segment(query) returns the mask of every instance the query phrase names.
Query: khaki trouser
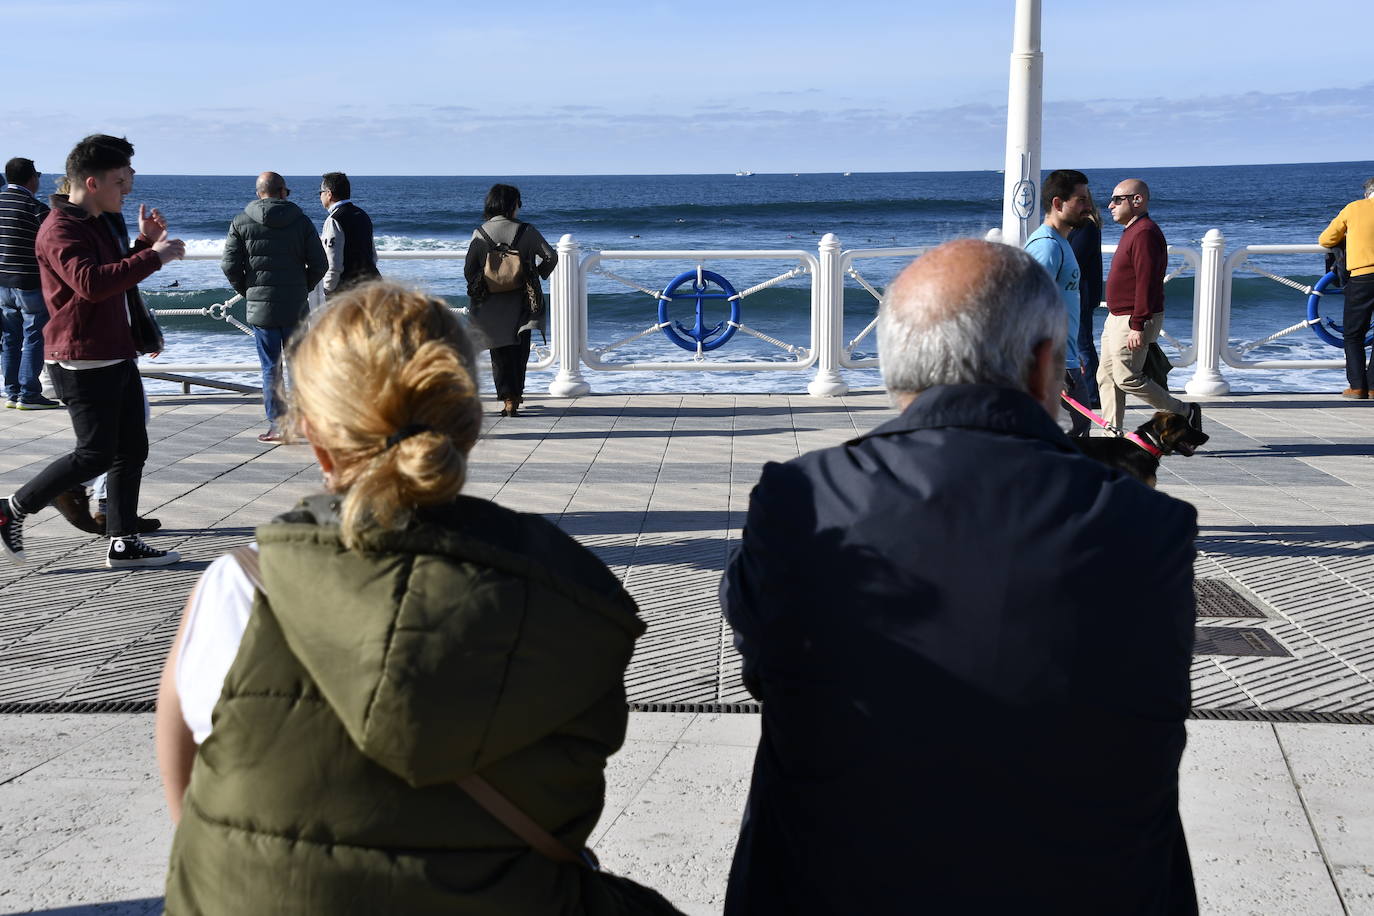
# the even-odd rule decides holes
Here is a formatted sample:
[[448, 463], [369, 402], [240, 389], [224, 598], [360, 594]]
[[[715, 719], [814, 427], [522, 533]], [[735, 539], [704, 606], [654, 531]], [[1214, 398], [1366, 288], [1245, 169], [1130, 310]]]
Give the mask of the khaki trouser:
[[1167, 411], [1186, 415], [1187, 406], [1163, 388], [1142, 374], [1149, 344], [1157, 340], [1163, 325], [1163, 313], [1159, 312], [1146, 321], [1142, 333], [1143, 345], [1133, 351], [1127, 347], [1130, 315], [1109, 315], [1104, 326], [1097, 377], [1103, 417], [1111, 424], [1120, 427], [1123, 423], [1126, 393], [1135, 395], [1159, 410]]

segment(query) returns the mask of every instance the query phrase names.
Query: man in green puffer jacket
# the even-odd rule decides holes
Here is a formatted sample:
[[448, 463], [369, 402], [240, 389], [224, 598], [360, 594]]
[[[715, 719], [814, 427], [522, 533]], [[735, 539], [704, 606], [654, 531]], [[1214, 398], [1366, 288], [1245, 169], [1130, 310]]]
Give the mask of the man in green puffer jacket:
[[266, 171], [257, 177], [256, 198], [231, 222], [220, 267], [234, 290], [247, 301], [247, 323], [252, 326], [261, 366], [264, 404], [269, 430], [257, 438], [264, 443], [281, 442], [277, 422], [286, 412], [281, 390], [282, 355], [285, 344], [308, 311], [307, 296], [320, 281], [328, 268], [327, 256], [311, 222], [297, 205], [286, 199], [291, 194], [281, 174]]

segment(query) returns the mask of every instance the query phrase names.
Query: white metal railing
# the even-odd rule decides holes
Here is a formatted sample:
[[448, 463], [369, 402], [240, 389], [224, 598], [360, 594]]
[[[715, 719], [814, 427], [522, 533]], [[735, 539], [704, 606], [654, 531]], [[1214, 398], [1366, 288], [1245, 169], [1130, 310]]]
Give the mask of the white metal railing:
[[[803, 249], [599, 251], [583, 254], [571, 234], [558, 240], [559, 263], [550, 280], [549, 344], [535, 347], [531, 369], [558, 368], [549, 390], [554, 396], [579, 396], [592, 390], [582, 368], [598, 371], [815, 371], [807, 390], [815, 396], [842, 396], [849, 388], [839, 370], [877, 367], [877, 357], [853, 358], [854, 353], [876, 328], [876, 304], [883, 290], [860, 270], [860, 263], [877, 259], [917, 257], [927, 248], [915, 247], [842, 250], [838, 237], [826, 233], [814, 254]], [[611, 269], [608, 263], [673, 262], [692, 264], [699, 270], [712, 261], [782, 261], [790, 268], [735, 295], [738, 300], [786, 282], [810, 280], [809, 341], [786, 341], [764, 329], [733, 321], [734, 331], [755, 337], [786, 352], [792, 359], [735, 362], [713, 359], [699, 348], [692, 360], [613, 361], [606, 354], [663, 329], [657, 317], [638, 333], [611, 343], [594, 346], [589, 339], [588, 278], [593, 276], [634, 289], [658, 301], [663, 292]], [[1196, 366], [1184, 388], [1193, 395], [1224, 395], [1230, 387], [1220, 370], [1222, 363], [1236, 370], [1341, 368], [1344, 359], [1247, 359], [1246, 352], [1313, 324], [1305, 320], [1254, 341], [1232, 344], [1229, 340], [1232, 292], [1236, 273], [1250, 273], [1310, 294], [1310, 286], [1246, 262], [1255, 255], [1311, 255], [1325, 252], [1320, 246], [1305, 244], [1239, 246], [1227, 256], [1223, 233], [1213, 228], [1201, 240], [1201, 247], [1169, 246], [1169, 253], [1181, 261], [1166, 277], [1166, 283], [1191, 269], [1195, 275], [1191, 346], [1166, 333], [1164, 337], [1181, 351], [1171, 361], [1175, 367]], [[847, 276], [874, 298], [875, 315], [855, 338], [845, 341], [845, 293]], [[148, 375], [184, 375], [217, 372], [257, 372], [260, 366], [255, 363], [146, 365]], [[158, 314], [197, 315], [223, 321], [249, 334], [252, 330], [230, 312], [242, 299], [236, 295], [225, 302], [194, 309], [156, 310]], [[465, 250], [416, 252], [380, 252], [384, 260], [458, 260], [465, 257]], [[202, 253], [186, 256], [192, 260], [215, 260], [218, 254]], [[1114, 254], [1116, 245], [1103, 245], [1103, 254]], [[987, 237], [1001, 237], [995, 228]]]
[[[638, 284], [602, 267], [606, 261], [675, 261], [692, 263], [700, 273], [709, 262], [724, 260], [781, 260], [798, 265], [783, 274], [739, 292], [730, 298], [740, 300], [801, 275], [816, 275], [817, 258], [804, 250], [670, 250], [666, 251], [603, 251], [586, 255], [581, 262], [579, 307], [586, 321], [587, 297], [585, 293], [588, 275], [597, 274], [642, 292], [656, 301], [665, 298], [661, 292]], [[692, 363], [678, 361], [609, 363], [600, 357], [612, 350], [661, 329], [670, 322], [657, 322], [633, 336], [596, 349], [584, 340], [580, 357], [589, 368], [601, 370], [769, 371], [806, 369], [814, 363], [814, 348], [788, 344], [740, 322], [728, 321], [734, 329], [764, 340], [794, 356], [792, 362], [762, 361], [718, 363], [707, 363], [701, 341]], [[811, 313], [815, 313], [815, 297], [813, 289]]]
[[[208, 373], [256, 373], [261, 371], [260, 363], [208, 364], [174, 364], [150, 362], [141, 366], [142, 373], [147, 376], [180, 375], [202, 375]], [[233, 307], [245, 301], [241, 295], [235, 294], [224, 302], [191, 309], [153, 309], [154, 315], [202, 317], [225, 322], [251, 337], [252, 329], [232, 313]], [[378, 260], [463, 260], [467, 256], [465, 250], [454, 250], [414, 252], [377, 252]], [[556, 358], [552, 346], [536, 343], [530, 348], [535, 358], [529, 367], [538, 370], [551, 368]], [[219, 253], [198, 252], [185, 254], [185, 260], [219, 261], [221, 257]], [[550, 339], [554, 337], [556, 319], [550, 315]], [[312, 304], [322, 295], [318, 289], [311, 294]], [[466, 308], [457, 308], [458, 313], [467, 314]]]
[[[845, 277], [851, 278], [873, 298], [874, 304], [873, 317], [859, 334], [844, 344], [841, 350], [840, 365], [845, 368], [873, 368], [879, 365], [878, 357], [867, 357], [856, 360], [851, 357], [859, 344], [876, 331], [878, 316], [877, 308], [884, 292], [860, 272], [855, 262], [866, 259], [893, 258], [915, 258], [927, 251], [929, 247], [897, 247], [889, 248], [849, 250], [841, 253], [838, 272], [842, 284]], [[844, 291], [841, 287], [840, 294], [841, 327], [843, 327]]]
[[[864, 259], [893, 258], [915, 258], [930, 249], [923, 247], [899, 248], [865, 249], [847, 251], [841, 256], [840, 267], [843, 274], [851, 278], [873, 298], [875, 307], [873, 317], [859, 334], [843, 345], [841, 363], [842, 368], [873, 368], [879, 365], [878, 357], [851, 358], [859, 344], [875, 331], [878, 319], [877, 310], [883, 291], [860, 272], [855, 262]], [[1167, 274], [1164, 280], [1166, 284], [1191, 268], [1196, 275], [1201, 263], [1201, 253], [1194, 247], [1170, 245], [1168, 253], [1181, 259], [1181, 263]], [[1188, 366], [1196, 360], [1196, 345], [1187, 346], [1166, 332], [1163, 336], [1180, 351], [1180, 355], [1171, 359], [1171, 363], [1177, 368]], [[1199, 284], [1194, 284], [1193, 339], [1198, 340]], [[1113, 254], [1118, 246], [1109, 244], [1101, 246], [1103, 254]], [[1000, 233], [995, 230], [989, 234], [990, 240], [1000, 240]]]
[[[1310, 296], [1314, 291], [1312, 287], [1246, 263], [1252, 255], [1315, 255], [1327, 253], [1327, 249], [1315, 244], [1280, 244], [1276, 245], [1249, 245], [1237, 247], [1225, 260], [1219, 284], [1224, 294], [1224, 300], [1220, 307], [1221, 341], [1228, 341], [1235, 273], [1242, 271], [1266, 278]], [[1251, 360], [1244, 357], [1246, 353], [1286, 335], [1308, 329], [1321, 319], [1304, 320], [1257, 340], [1244, 342], [1236, 346], [1226, 345], [1221, 350], [1221, 356], [1228, 366], [1237, 369], [1334, 368], [1343, 368], [1345, 364], [1343, 352], [1339, 358], [1320, 360], [1277, 360], [1273, 359]]]

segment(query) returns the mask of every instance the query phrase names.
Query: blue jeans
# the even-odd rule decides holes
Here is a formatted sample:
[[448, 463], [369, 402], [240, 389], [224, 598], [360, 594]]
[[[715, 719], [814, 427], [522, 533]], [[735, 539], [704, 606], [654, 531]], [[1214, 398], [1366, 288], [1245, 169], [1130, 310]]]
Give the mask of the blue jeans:
[[284, 397], [283, 361], [282, 356], [285, 344], [295, 329], [289, 328], [253, 326], [253, 333], [262, 372], [262, 388], [266, 418], [272, 431], [278, 430], [278, 419], [285, 415], [287, 409]]
[[3, 366], [4, 393], [8, 400], [19, 400], [41, 396], [42, 390], [39, 377], [43, 366], [43, 328], [49, 317], [40, 289], [26, 290], [0, 286], [0, 331], [3, 335], [0, 350], [0, 362]]

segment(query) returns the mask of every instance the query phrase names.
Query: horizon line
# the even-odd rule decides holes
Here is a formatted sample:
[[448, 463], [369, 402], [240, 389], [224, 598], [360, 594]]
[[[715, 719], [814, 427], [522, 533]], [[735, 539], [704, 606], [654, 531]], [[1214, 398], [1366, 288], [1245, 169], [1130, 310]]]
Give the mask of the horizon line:
[[[811, 171], [754, 171], [750, 176], [741, 176], [734, 172], [582, 172], [570, 173], [524, 172], [475, 174], [451, 174], [408, 172], [378, 173], [348, 172], [351, 178], [443, 178], [499, 179], [503, 177], [534, 178], [615, 177], [710, 177], [813, 176], [834, 175], [838, 176], [924, 174], [962, 174], [1003, 173], [1001, 168], [977, 168], [973, 169], [833, 170]], [[1362, 160], [1312, 160], [1308, 161], [1156, 166], [1076, 166], [1081, 171], [1153, 171], [1249, 167], [1257, 168], [1266, 167], [1374, 164], [1374, 159]], [[255, 177], [261, 170], [249, 173], [201, 172], [139, 172], [141, 177], [191, 177], [228, 178]], [[284, 177], [303, 177], [314, 173], [289, 173], [282, 173]], [[1042, 167], [1042, 172], [1052, 171]]]

